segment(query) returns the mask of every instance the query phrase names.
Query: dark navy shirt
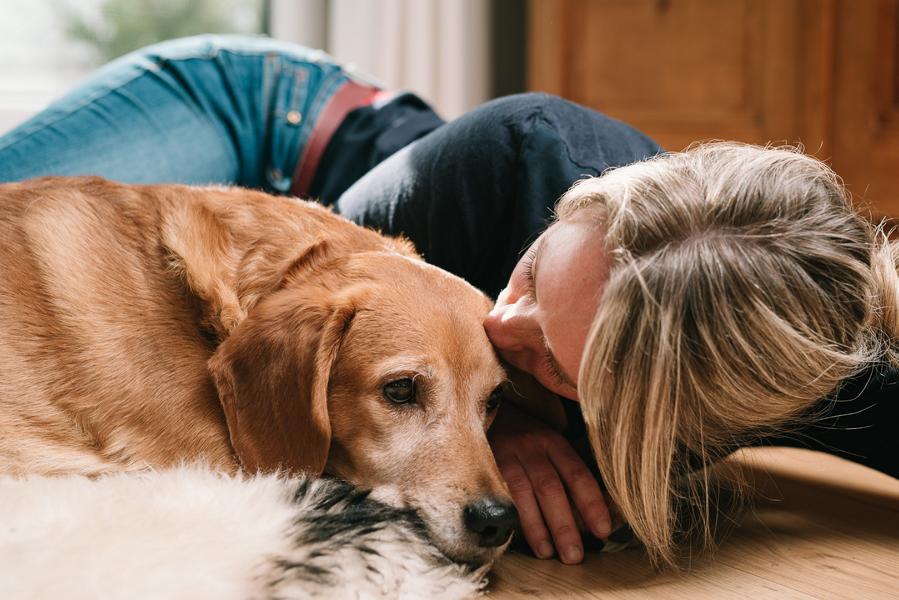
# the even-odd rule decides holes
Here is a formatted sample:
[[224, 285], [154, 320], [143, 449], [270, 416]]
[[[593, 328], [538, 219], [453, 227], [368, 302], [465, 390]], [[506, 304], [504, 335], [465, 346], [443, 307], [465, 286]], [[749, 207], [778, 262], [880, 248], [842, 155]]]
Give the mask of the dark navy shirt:
[[[393, 127], [387, 149], [402, 147], [352, 185], [337, 200], [337, 209], [346, 217], [388, 233], [406, 235], [429, 262], [458, 275], [493, 297], [504, 287], [522, 250], [546, 227], [556, 201], [576, 180], [658, 154], [661, 147], [634, 128], [571, 102], [543, 94], [523, 94], [494, 100], [422, 136], [419, 127], [409, 128], [409, 137], [418, 141], [402, 146], [399, 132]], [[372, 161], [371, 156], [360, 148], [360, 161]], [[414, 116], [415, 125], [421, 124], [421, 114]]]

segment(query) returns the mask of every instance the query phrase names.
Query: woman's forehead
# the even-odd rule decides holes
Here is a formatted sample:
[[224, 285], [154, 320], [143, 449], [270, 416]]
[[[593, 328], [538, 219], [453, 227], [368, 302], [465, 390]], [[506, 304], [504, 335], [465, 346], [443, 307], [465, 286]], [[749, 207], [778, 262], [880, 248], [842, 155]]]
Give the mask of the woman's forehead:
[[582, 351], [608, 272], [608, 260], [601, 235], [595, 228], [580, 222], [560, 222], [552, 227], [539, 242], [538, 252], [539, 270], [535, 270], [535, 285], [538, 289], [542, 327], [546, 340], [561, 364], [568, 373], [574, 374], [578, 372]]

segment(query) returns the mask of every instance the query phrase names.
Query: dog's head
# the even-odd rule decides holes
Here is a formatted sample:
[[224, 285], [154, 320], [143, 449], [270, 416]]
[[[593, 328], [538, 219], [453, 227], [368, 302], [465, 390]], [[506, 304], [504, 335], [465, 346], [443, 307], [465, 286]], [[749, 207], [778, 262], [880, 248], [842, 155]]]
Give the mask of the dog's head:
[[496, 467], [485, 433], [494, 417], [505, 375], [480, 324], [490, 307], [488, 298], [460, 279], [401, 252], [369, 252], [349, 254], [313, 269], [308, 266], [287, 275], [279, 288], [261, 298], [221, 344], [210, 362], [235, 451], [247, 471], [285, 469], [337, 475], [359, 486], [381, 488], [381, 497], [419, 510], [436, 544], [452, 559], [481, 565], [495, 558], [509, 539], [517, 518], [507, 489]]

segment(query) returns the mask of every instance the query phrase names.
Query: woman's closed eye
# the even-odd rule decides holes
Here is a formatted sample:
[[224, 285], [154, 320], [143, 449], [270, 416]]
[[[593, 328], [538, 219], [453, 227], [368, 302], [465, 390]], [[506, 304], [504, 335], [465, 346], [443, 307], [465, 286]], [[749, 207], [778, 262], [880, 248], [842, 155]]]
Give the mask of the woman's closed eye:
[[542, 357], [542, 362], [545, 369], [557, 385], [573, 387], [566, 376], [563, 373], [557, 361], [553, 355], [550, 348], [544, 343], [544, 351]]
[[525, 282], [526, 290], [530, 295], [536, 299], [535, 271], [534, 267], [537, 253], [537, 245], [535, 244], [529, 248], [521, 259], [522, 273]]

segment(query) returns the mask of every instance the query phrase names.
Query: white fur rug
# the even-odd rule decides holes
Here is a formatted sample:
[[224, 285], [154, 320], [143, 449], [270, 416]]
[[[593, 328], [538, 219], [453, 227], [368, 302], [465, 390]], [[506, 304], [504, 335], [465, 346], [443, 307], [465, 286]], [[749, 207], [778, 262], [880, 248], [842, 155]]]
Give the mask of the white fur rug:
[[82, 477], [14, 479], [0, 476], [0, 599], [197, 599], [402, 598], [455, 599], [478, 595], [483, 588], [485, 572], [470, 572], [446, 559], [424, 539], [422, 526], [411, 512], [391, 508], [338, 481], [272, 477], [226, 477], [195, 466], [162, 472], [122, 474], [91, 480]]

